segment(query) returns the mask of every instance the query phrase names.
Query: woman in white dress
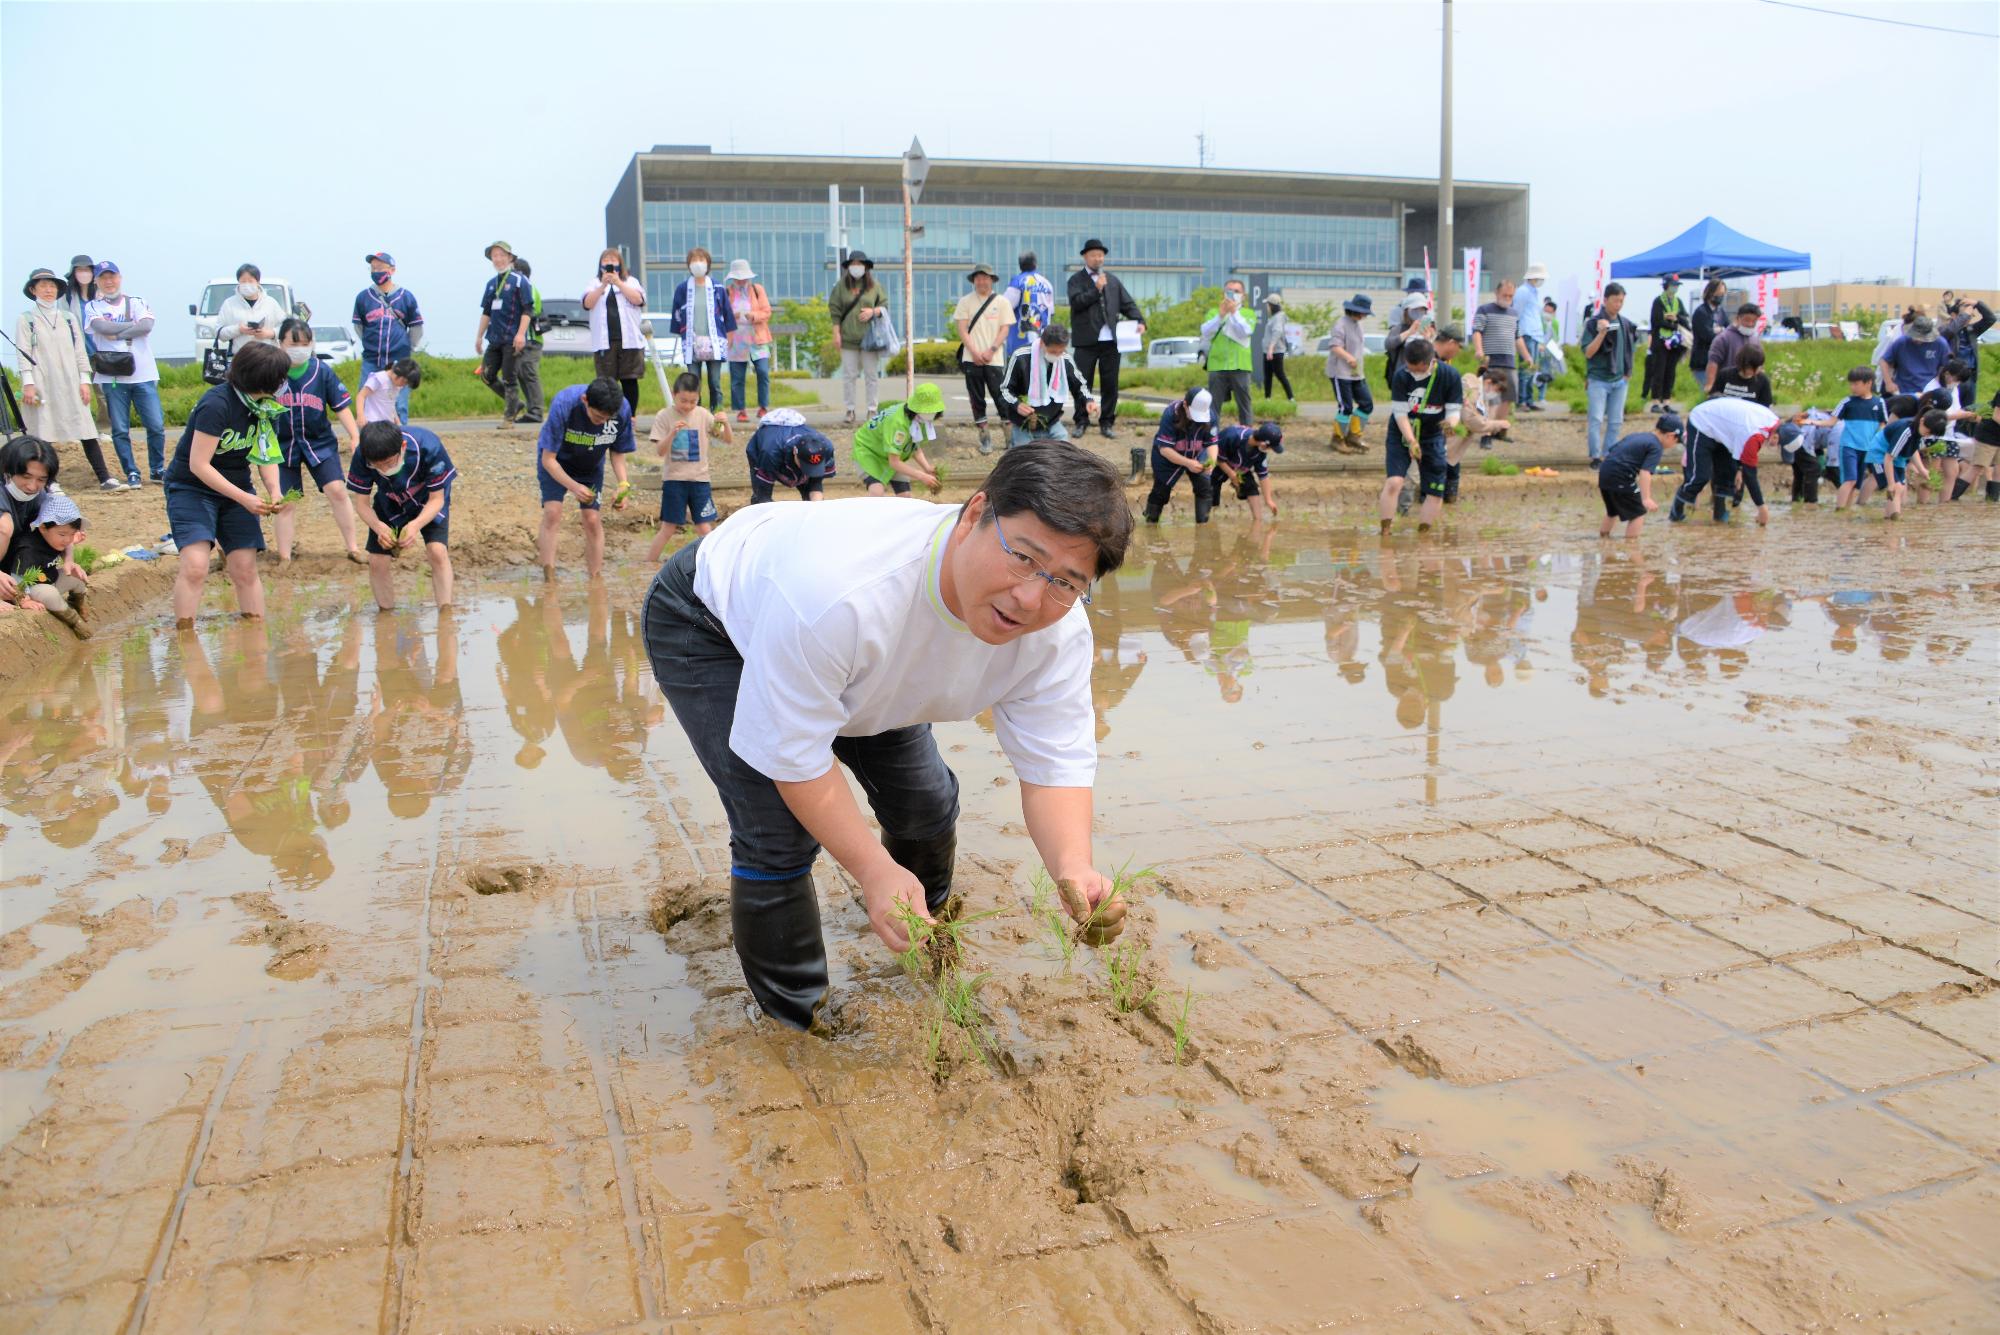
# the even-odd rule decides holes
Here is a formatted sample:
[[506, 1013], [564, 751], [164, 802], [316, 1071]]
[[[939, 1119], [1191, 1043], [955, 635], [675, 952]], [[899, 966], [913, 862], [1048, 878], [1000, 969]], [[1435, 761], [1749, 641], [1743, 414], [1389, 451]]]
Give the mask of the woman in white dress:
[[92, 414], [91, 368], [84, 336], [73, 314], [61, 302], [63, 283], [49, 268], [36, 268], [22, 289], [32, 303], [16, 322], [15, 342], [20, 352], [23, 416], [27, 432], [58, 446], [66, 442], [79, 443], [103, 490], [125, 490], [125, 484], [112, 476], [106, 466]]

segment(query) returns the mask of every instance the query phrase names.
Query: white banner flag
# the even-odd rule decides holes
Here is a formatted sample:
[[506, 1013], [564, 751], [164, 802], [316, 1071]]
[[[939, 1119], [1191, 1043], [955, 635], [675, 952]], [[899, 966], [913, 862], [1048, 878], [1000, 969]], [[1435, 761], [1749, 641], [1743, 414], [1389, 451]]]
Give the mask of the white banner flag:
[[1482, 262], [1482, 248], [1468, 247], [1463, 249], [1466, 292], [1464, 306], [1465, 318], [1469, 322], [1480, 304], [1479, 299]]
[[1777, 275], [1773, 272], [1760, 274], [1755, 277], [1752, 288], [1752, 299], [1762, 311], [1757, 327], [1760, 334], [1770, 325], [1778, 303]]

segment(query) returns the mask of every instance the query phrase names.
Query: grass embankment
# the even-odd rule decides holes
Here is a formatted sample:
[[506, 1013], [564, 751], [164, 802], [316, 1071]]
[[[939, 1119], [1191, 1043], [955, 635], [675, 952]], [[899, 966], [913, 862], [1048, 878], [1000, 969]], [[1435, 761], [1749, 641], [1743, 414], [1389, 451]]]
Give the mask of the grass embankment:
[[[1813, 341], [1766, 344], [1767, 366], [1778, 404], [1832, 408], [1846, 394], [1845, 376], [1852, 367], [1868, 364], [1872, 342]], [[1120, 375], [1121, 390], [1144, 389], [1175, 393], [1207, 382], [1201, 368], [1152, 369], [1127, 366]], [[1332, 402], [1333, 393], [1319, 356], [1309, 354], [1288, 359], [1287, 368], [1299, 401]], [[1566, 350], [1569, 370], [1550, 385], [1549, 397], [1580, 413], [1585, 412], [1584, 359], [1575, 347]], [[1367, 377], [1378, 405], [1386, 400], [1385, 359], [1380, 354], [1366, 357]], [[1981, 383], [1986, 386], [2000, 381], [2000, 347], [1986, 345], [1981, 348]], [[1676, 378], [1674, 398], [1684, 406], [1699, 399], [1699, 388], [1683, 361]], [[1642, 356], [1635, 366], [1628, 395], [1627, 413], [1644, 406]], [[1469, 378], [1476, 372], [1476, 361], [1467, 351], [1452, 363]], [[1263, 416], [1268, 400], [1258, 399], [1257, 412]], [[1281, 398], [1276, 402], [1281, 411], [1289, 406]]]
[[[478, 377], [479, 362], [469, 358], [440, 358], [420, 353], [417, 358], [423, 369], [423, 381], [412, 394], [410, 409], [413, 418], [444, 419], [498, 417], [502, 403]], [[168, 425], [180, 426], [208, 386], [202, 379], [199, 365], [161, 366], [161, 398]], [[545, 356], [539, 368], [544, 396], [551, 396], [562, 388], [594, 378], [593, 360], [575, 356]], [[769, 389], [772, 407], [805, 407], [818, 403], [816, 396], [775, 376]], [[656, 375], [649, 371], [641, 380], [640, 414], [642, 422], [663, 406]], [[360, 362], [347, 361], [332, 368], [352, 394], [359, 391]], [[746, 383], [746, 401], [755, 407], [755, 380]]]

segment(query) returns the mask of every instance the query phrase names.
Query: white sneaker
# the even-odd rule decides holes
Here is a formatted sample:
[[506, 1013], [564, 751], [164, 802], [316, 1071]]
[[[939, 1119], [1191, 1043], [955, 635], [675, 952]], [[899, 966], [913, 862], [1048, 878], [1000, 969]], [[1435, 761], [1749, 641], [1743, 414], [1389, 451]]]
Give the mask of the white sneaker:
[[119, 479], [107, 477], [100, 485], [100, 491], [112, 492], [125, 491], [128, 485]]

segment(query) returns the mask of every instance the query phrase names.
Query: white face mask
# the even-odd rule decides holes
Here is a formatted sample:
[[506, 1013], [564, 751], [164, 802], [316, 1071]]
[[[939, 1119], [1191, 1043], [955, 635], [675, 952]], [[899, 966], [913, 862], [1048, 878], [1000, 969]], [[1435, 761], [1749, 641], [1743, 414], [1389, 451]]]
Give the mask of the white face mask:
[[708, 264], [704, 261], [693, 261], [688, 264], [689, 273], [694, 277], [699, 278], [705, 276], [708, 271]]
[[308, 346], [287, 346], [286, 352], [293, 366], [303, 366], [312, 358], [312, 349]]
[[13, 480], [9, 479], [5, 484], [6, 491], [15, 501], [24, 503], [33, 499], [39, 493], [33, 493], [22, 490]]
[[237, 293], [247, 302], [254, 302], [261, 294], [260, 285], [254, 282], [243, 282], [238, 284]]
[[36, 305], [45, 310], [53, 310], [57, 302], [53, 299], [43, 299], [38, 297], [36, 300]]
[[850, 277], [858, 280], [864, 277], [866, 270], [865, 266], [857, 264], [847, 265], [847, 272]]

